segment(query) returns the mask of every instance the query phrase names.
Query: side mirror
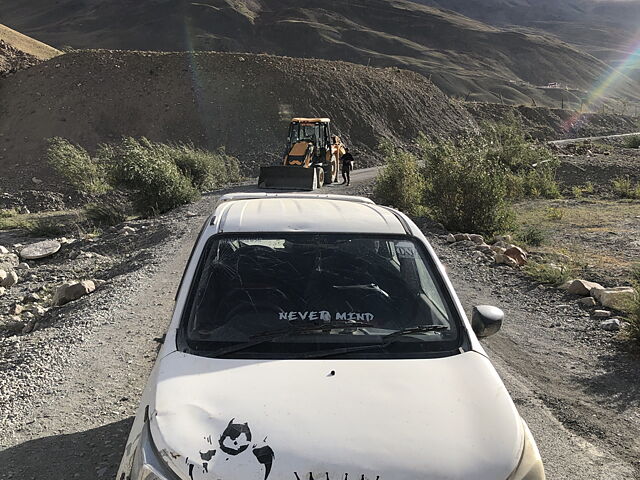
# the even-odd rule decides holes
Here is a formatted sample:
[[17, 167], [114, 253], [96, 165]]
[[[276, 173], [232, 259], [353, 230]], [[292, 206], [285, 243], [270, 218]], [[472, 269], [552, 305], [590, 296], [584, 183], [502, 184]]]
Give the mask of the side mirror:
[[498, 332], [501, 328], [504, 317], [504, 312], [500, 309], [496, 307], [487, 305], [482, 305], [473, 307], [472, 318], [472, 329], [479, 338], [486, 338]]

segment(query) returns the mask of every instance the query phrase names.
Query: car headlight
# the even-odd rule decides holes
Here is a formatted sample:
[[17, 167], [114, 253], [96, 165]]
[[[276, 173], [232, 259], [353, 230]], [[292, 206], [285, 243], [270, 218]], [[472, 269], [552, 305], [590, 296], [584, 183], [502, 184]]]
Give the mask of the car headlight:
[[545, 473], [541, 457], [534, 439], [527, 425], [524, 421], [522, 421], [524, 432], [524, 443], [523, 452], [518, 466], [513, 473], [509, 476], [508, 480], [545, 480]]
[[152, 439], [148, 420], [144, 425], [134, 457], [130, 480], [179, 480], [177, 476], [173, 473], [161, 457]]

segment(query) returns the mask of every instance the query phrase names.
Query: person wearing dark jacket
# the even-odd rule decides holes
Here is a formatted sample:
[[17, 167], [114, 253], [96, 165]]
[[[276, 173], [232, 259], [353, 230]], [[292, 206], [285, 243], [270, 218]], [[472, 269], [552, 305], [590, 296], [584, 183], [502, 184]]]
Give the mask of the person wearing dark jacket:
[[350, 185], [350, 173], [353, 168], [354, 159], [348, 148], [345, 148], [345, 154], [341, 156], [342, 168], [342, 174], [343, 180], [342, 184]]

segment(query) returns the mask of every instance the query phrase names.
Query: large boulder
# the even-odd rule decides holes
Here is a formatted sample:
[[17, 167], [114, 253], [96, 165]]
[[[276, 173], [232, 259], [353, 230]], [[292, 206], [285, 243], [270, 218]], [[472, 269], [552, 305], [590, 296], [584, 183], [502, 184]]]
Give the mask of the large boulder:
[[605, 288], [599, 289], [595, 288], [591, 290], [591, 294], [602, 306], [619, 310], [623, 310], [627, 308], [630, 303], [634, 300], [636, 292], [633, 287], [628, 286], [624, 287]]
[[44, 258], [52, 255], [58, 252], [61, 247], [61, 243], [55, 240], [45, 240], [27, 246], [20, 251], [20, 257], [26, 260], [32, 260]]
[[564, 284], [562, 288], [564, 288], [567, 292], [571, 294], [583, 296], [590, 296], [593, 289], [600, 290], [604, 289], [604, 287], [597, 283], [588, 281], [581, 279], [576, 279], [571, 281]]
[[56, 290], [52, 301], [54, 305], [60, 306], [78, 299], [87, 294], [92, 293], [95, 289], [95, 285], [93, 281], [89, 280], [78, 282], [70, 282], [60, 285]]

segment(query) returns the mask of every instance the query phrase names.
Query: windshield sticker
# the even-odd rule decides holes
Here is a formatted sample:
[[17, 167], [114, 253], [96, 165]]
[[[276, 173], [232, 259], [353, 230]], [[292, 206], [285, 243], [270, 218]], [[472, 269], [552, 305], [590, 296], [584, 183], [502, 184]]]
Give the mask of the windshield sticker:
[[305, 311], [301, 312], [297, 311], [291, 311], [289, 312], [279, 312], [279, 320], [294, 321], [310, 321], [308, 322], [318, 321], [329, 322], [333, 320], [371, 322], [375, 317], [373, 313], [367, 312], [336, 312], [332, 315], [329, 311]]
[[413, 244], [409, 243], [398, 243], [395, 247], [396, 253], [399, 258], [415, 258], [416, 254]]

